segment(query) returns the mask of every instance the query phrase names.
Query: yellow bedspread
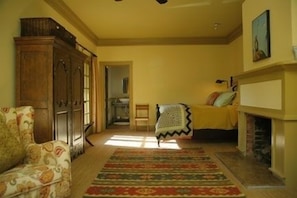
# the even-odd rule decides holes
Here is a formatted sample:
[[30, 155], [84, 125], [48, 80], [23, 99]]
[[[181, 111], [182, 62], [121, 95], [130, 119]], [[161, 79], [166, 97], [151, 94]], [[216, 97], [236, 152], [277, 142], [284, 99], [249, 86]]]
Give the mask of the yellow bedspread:
[[236, 105], [230, 105], [222, 107], [217, 107], [209, 105], [191, 105], [193, 124], [193, 129], [222, 129], [227, 130], [236, 129], [237, 127], [238, 120], [237, 107]]

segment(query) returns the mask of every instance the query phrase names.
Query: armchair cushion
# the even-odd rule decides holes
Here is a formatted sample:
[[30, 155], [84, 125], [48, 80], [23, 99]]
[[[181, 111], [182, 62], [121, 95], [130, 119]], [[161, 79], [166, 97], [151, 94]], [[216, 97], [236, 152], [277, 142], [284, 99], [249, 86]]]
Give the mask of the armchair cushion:
[[25, 150], [22, 144], [11, 132], [8, 128], [5, 121], [5, 117], [0, 113], [0, 173], [1, 173], [7, 170], [21, 162], [24, 159], [25, 155]]
[[[5, 195], [10, 196], [17, 196], [23, 193], [35, 190], [45, 186], [51, 185], [57, 183], [61, 181], [61, 177], [62, 167], [58, 167], [53, 165], [23, 164], [15, 167], [3, 173], [1, 180], [0, 178], [2, 188], [6, 189]], [[43, 193], [47, 192], [45, 190], [42, 194], [47, 195]], [[48, 196], [43, 196], [46, 197]]]

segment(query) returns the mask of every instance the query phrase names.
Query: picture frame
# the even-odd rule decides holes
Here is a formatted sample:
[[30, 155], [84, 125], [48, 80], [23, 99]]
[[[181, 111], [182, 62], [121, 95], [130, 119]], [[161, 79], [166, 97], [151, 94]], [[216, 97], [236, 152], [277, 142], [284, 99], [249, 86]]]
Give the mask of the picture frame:
[[252, 21], [252, 42], [253, 56], [253, 60], [254, 62], [271, 57], [270, 46], [270, 14], [269, 10], [265, 10], [265, 11]]

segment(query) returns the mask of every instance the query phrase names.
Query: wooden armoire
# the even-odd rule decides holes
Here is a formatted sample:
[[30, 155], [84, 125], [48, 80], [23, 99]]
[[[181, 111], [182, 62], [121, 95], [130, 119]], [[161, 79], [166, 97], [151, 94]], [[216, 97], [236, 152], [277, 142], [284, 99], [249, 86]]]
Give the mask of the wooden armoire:
[[35, 142], [40, 143], [52, 140], [63, 140], [69, 144], [72, 158], [82, 153], [84, 148], [83, 115], [83, 88], [84, 64], [86, 56], [72, 46], [53, 36], [27, 36], [15, 38], [16, 50], [16, 106], [32, 105], [35, 110], [34, 120], [35, 120], [34, 126]]

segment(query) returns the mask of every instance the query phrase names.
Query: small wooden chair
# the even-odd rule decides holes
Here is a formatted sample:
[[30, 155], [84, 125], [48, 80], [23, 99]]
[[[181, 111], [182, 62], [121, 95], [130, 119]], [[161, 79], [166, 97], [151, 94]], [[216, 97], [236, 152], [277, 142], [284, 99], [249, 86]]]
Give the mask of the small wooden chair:
[[146, 122], [147, 127], [147, 131], [149, 131], [149, 104], [136, 104], [135, 113], [136, 111], [135, 118], [135, 130], [137, 130], [137, 122], [139, 121], [144, 122], [142, 121]]

